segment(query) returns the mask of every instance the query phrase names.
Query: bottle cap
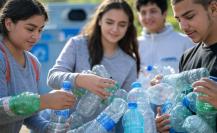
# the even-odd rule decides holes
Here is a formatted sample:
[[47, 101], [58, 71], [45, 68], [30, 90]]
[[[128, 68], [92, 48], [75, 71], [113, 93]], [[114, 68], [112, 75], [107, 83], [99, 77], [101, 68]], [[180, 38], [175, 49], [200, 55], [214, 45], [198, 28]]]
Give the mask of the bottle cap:
[[129, 103], [128, 104], [128, 108], [132, 109], [136, 109], [137, 107], [137, 103], [131, 102]]
[[148, 71], [152, 71], [153, 70], [153, 66], [152, 65], [148, 65], [146, 69]]
[[142, 86], [140, 82], [133, 82], [131, 85], [132, 88], [137, 88]]
[[67, 91], [71, 90], [72, 86], [70, 81], [63, 81], [62, 86], [63, 89]]

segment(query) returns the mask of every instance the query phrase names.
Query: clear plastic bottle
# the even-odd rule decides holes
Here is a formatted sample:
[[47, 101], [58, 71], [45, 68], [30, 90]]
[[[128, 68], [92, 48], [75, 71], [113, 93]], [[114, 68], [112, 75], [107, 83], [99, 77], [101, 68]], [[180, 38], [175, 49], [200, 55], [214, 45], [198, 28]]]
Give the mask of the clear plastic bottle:
[[140, 82], [133, 82], [131, 85], [132, 88], [128, 94], [127, 99], [128, 103], [137, 103], [139, 108], [145, 104], [142, 103], [147, 103], [148, 101], [147, 102], [145, 98], [144, 100], [144, 95], [147, 95], [145, 90], [146, 89], [142, 88], [142, 86]]
[[96, 73], [96, 75], [106, 78], [111, 78], [111, 76], [103, 65], [94, 65], [92, 69], [92, 71]]
[[[76, 110], [80, 111], [78, 113], [84, 117], [91, 117], [96, 111], [99, 106], [100, 106], [101, 102], [102, 102], [103, 103], [109, 103], [105, 101], [103, 102], [102, 101], [102, 99], [100, 97], [89, 91], [87, 91], [85, 95], [82, 96], [77, 105]], [[92, 72], [99, 76], [105, 77], [106, 78], [110, 78], [110, 76], [107, 71], [103, 65], [96, 65], [92, 68]], [[111, 93], [112, 96], [114, 92], [118, 89], [118, 85], [116, 83], [116, 86], [111, 88], [107, 88], [107, 91]]]
[[188, 116], [185, 120], [183, 124], [183, 128], [189, 133], [215, 133], [215, 131], [213, 131], [213, 130], [202, 118], [197, 115], [191, 115], [193, 116]]
[[192, 83], [202, 78], [203, 77], [208, 77], [209, 75], [209, 71], [205, 68], [200, 68], [196, 69], [193, 69], [188, 71], [184, 71], [180, 73], [177, 74], [165, 75], [161, 81], [163, 83], [167, 83], [171, 85], [176, 88], [176, 92], [179, 93], [183, 93], [187, 94], [193, 90], [193, 88], [191, 86]]
[[[202, 101], [197, 98], [196, 101], [196, 105], [197, 113], [196, 111], [197, 115], [198, 115], [204, 120], [205, 120], [208, 125], [214, 130], [216, 130], [216, 121], [217, 109], [209, 103], [207, 102]], [[209, 80], [210, 79], [216, 82], [217, 80], [217, 78], [212, 76], [209, 76]], [[200, 93], [198, 93], [198, 96], [204, 95], [206, 94]]]
[[[92, 70], [96, 75], [106, 78], [112, 78], [111, 76], [103, 65], [94, 65], [92, 69]], [[107, 99], [103, 100], [102, 101], [103, 104], [108, 105], [111, 103], [114, 98], [114, 96], [113, 96], [116, 91], [120, 88], [118, 83], [116, 83], [114, 87], [106, 88], [106, 91], [110, 93], [110, 95]]]
[[[70, 109], [66, 109], [62, 110], [56, 110], [55, 112], [57, 116], [60, 116], [65, 118], [66, 119], [69, 117], [70, 113]], [[70, 81], [63, 81], [62, 86], [62, 88], [61, 89], [67, 92], [72, 93], [72, 86]]]
[[168, 99], [172, 99], [174, 97], [175, 91], [174, 87], [171, 86], [171, 85], [164, 83], [160, 83], [158, 84], [148, 88], [147, 91], [147, 93], [150, 98], [150, 102], [153, 104], [157, 105], [161, 105]]
[[127, 101], [127, 97], [128, 93], [126, 90], [122, 89], [118, 89], [114, 94], [114, 98], [120, 98], [126, 101]]
[[39, 95], [31, 92], [24, 92], [16, 96], [12, 96], [1, 98], [0, 99], [0, 113], [2, 114], [6, 114], [10, 116], [27, 116], [32, 114], [39, 110], [40, 106], [40, 104]]
[[[50, 133], [65, 133], [67, 130], [64, 123], [67, 122], [68, 119], [70, 114], [70, 109], [66, 109], [62, 110], [55, 110], [51, 111], [51, 115], [50, 124], [48, 131]], [[62, 86], [62, 88], [61, 89], [70, 93], [72, 93], [72, 86], [70, 81], [63, 81]]]
[[[210, 112], [212, 113], [216, 112], [217, 114], [217, 109], [209, 103], [202, 101], [198, 99], [197, 98], [196, 103], [197, 113], [202, 114], [206, 113], [206, 114]], [[214, 81], [217, 82], [217, 78], [212, 76], [209, 76], [209, 80], [210, 79]], [[198, 97], [199, 96], [205, 95], [206, 94], [198, 93]]]
[[139, 74], [138, 80], [137, 81], [141, 83], [143, 88], [148, 88], [150, 85], [150, 80], [154, 78], [154, 76], [158, 74], [156, 71], [155, 67], [151, 65], [147, 65], [149, 66], [146, 66], [142, 68], [141, 69], [140, 73]]
[[[96, 111], [97, 113], [105, 109], [105, 107], [111, 103], [114, 98], [113, 95], [119, 87], [118, 83], [117, 82], [115, 86], [110, 88], [106, 88], [106, 92], [107, 91], [112, 95], [105, 100], [102, 100], [99, 96], [89, 91], [86, 91], [84, 95], [82, 95], [76, 107], [76, 108], [75, 112], [72, 113], [70, 117], [70, 120], [72, 124], [70, 124], [71, 129], [77, 128], [78, 127], [82, 125], [86, 119], [92, 119], [93, 115], [96, 115]], [[97, 75], [102, 77], [109, 78], [110, 78], [110, 74], [107, 71], [103, 65], [95, 65], [92, 69], [92, 71], [88, 70], [89, 71], [85, 71], [82, 73], [89, 73]], [[74, 123], [76, 124], [73, 124]]]
[[107, 133], [111, 131], [114, 127], [115, 125], [123, 115], [126, 112], [127, 108], [127, 104], [124, 100], [119, 98], [115, 98], [113, 102], [102, 112], [100, 114], [91, 124], [85, 131], [85, 133]]
[[143, 116], [142, 115], [138, 110], [137, 108], [137, 104], [135, 103], [128, 103], [128, 109], [124, 115], [122, 120], [122, 124], [124, 128], [124, 133], [145, 133], [145, 129], [144, 125], [145, 125]]
[[182, 126], [185, 120], [185, 118], [186, 118], [191, 115], [193, 114], [184, 106], [180, 103], [181, 104], [178, 104], [171, 110], [170, 115], [170, 122], [171, 128], [172, 128], [177, 132], [185, 132], [185, 130]]
[[76, 107], [76, 109], [81, 116], [84, 117], [90, 117], [95, 113], [97, 108], [98, 108], [101, 101], [101, 98], [93, 93], [92, 93], [88, 91], [84, 96], [82, 96], [78, 103]]
[[128, 103], [137, 103], [138, 107], [138, 110], [142, 115], [145, 121], [146, 122], [144, 126], [146, 131], [146, 133], [156, 133], [156, 127], [155, 123], [154, 116], [155, 115], [151, 108], [149, 99], [148, 95], [145, 90], [145, 88], [144, 90], [139, 82], [135, 82], [130, 86], [132, 86], [132, 90], [128, 93]]

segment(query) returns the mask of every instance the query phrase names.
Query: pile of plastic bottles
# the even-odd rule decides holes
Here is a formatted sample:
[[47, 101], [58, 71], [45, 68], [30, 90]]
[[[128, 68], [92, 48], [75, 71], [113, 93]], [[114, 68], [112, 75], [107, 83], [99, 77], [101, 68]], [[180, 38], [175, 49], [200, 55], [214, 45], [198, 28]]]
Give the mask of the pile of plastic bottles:
[[[123, 115], [122, 122], [123, 127], [125, 133], [157, 133], [156, 129], [155, 120], [155, 115], [151, 107], [152, 104], [162, 106], [162, 114], [170, 114], [170, 127], [171, 125], [170, 133], [215, 133], [216, 125], [216, 117], [217, 111], [214, 107], [207, 103], [202, 102], [197, 98], [200, 94], [193, 92], [193, 88], [191, 86], [192, 83], [198, 80], [203, 77], [209, 77], [209, 73], [207, 69], [201, 68], [182, 72], [183, 73], [165, 75], [161, 81], [161, 83], [147, 88], [144, 88], [141, 83], [137, 82], [132, 83], [131, 87], [132, 87], [131, 91], [127, 93], [125, 90], [121, 89], [117, 86], [114, 88], [108, 88], [108, 91], [113, 95], [106, 101], [104, 101], [99, 97], [92, 93], [88, 91], [85, 92], [78, 103], [75, 110], [67, 119], [70, 126], [67, 130], [67, 133], [87, 133], [91, 132], [96, 133], [107, 133], [112, 131], [119, 120]], [[107, 72], [103, 66], [95, 66], [91, 72], [100, 76], [111, 77]], [[101, 113], [99, 113], [97, 117], [87, 122], [83, 122], [83, 119], [95, 114], [97, 109], [102, 109]], [[54, 113], [66, 116], [62, 114], [68, 114], [66, 113]], [[60, 118], [65, 118], [61, 117], [58, 119], [61, 123], [62, 121]], [[61, 124], [57, 125], [56, 127], [61, 127]], [[57, 129], [52, 131], [58, 131]], [[63, 110], [66, 112], [68, 110]]]
[[[170, 114], [170, 124], [171, 128], [170, 133], [175, 132], [175, 133], [179, 132], [186, 133], [215, 133], [216, 127], [216, 118], [217, 110], [211, 105], [207, 103], [201, 101], [196, 97], [199, 95], [203, 95], [193, 92], [193, 88], [191, 86], [192, 83], [202, 78], [203, 77], [209, 77], [209, 73], [207, 69], [203, 68], [198, 68], [200, 69], [195, 69], [187, 71], [182, 72], [177, 74], [173, 74], [164, 76], [161, 82], [168, 85], [172, 86], [172, 88], [168, 87], [167, 88], [165, 84], [165, 89], [162, 89], [162, 86], [160, 92], [157, 92], [158, 89], [152, 89], [155, 88], [159, 88], [158, 85], [151, 87], [147, 90], [150, 97], [155, 99], [150, 101], [158, 101], [158, 103], [156, 102], [154, 103], [159, 105], [162, 104], [162, 113], [165, 114], [165, 113]], [[150, 94], [156, 95], [158, 96], [153, 96]], [[164, 94], [159, 94], [159, 93], [163, 93]]]

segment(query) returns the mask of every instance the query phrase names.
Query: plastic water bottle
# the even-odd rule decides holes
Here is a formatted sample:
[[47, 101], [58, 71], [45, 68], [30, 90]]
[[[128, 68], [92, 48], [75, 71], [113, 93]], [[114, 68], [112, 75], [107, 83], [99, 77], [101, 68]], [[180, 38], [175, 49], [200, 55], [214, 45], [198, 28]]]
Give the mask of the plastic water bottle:
[[127, 108], [127, 104], [124, 100], [119, 98], [115, 98], [113, 102], [102, 112], [100, 114], [91, 124], [86, 130], [85, 133], [106, 133], [111, 132], [115, 125], [123, 115], [126, 112]]
[[[112, 78], [111, 76], [103, 65], [94, 65], [92, 69], [92, 70], [96, 75], [106, 78]], [[114, 87], [106, 88], [105, 90], [110, 93], [110, 95], [107, 99], [103, 100], [102, 101], [103, 104], [108, 105], [111, 103], [114, 98], [114, 96], [113, 96], [116, 91], [120, 88], [118, 83], [116, 83]]]
[[132, 89], [131, 90], [128, 94], [127, 99], [128, 103], [137, 103], [139, 108], [145, 104], [142, 103], [147, 103], [148, 101], [147, 102], [145, 98], [144, 100], [144, 95], [147, 95], [146, 92], [142, 87], [141, 83], [137, 82], [133, 82], [131, 85]]
[[182, 104], [190, 110], [195, 113], [196, 113], [196, 105], [197, 93], [193, 92], [191, 92], [185, 96], [182, 101]]
[[144, 100], [145, 98], [147, 102], [145, 104], [144, 102], [143, 108], [138, 108], [142, 115], [144, 119], [145, 123], [144, 128], [145, 126], [145, 133], [157, 133], [155, 121], [155, 114], [151, 108], [149, 100], [148, 95], [144, 95]]
[[74, 129], [78, 127], [79, 127], [84, 124], [84, 119], [82, 115], [80, 115], [78, 110], [74, 110], [76, 111], [72, 112], [67, 122], [69, 123], [69, 129]]
[[104, 66], [102, 65], [94, 65], [92, 69], [92, 71], [96, 73], [96, 75], [106, 78], [111, 78], [110, 74], [108, 72]]
[[143, 88], [148, 88], [150, 85], [150, 80], [154, 78], [154, 76], [158, 74], [154, 66], [150, 65], [144, 67], [142, 67], [140, 73], [139, 72], [138, 82], [140, 82], [141, 83]]
[[185, 120], [183, 124], [183, 128], [189, 133], [214, 133], [216, 132], [212, 130], [212, 129], [203, 119], [196, 115], [191, 115], [193, 116], [188, 116]]
[[[96, 113], [101, 111], [106, 108], [105, 107], [111, 103], [113, 99], [113, 95], [115, 92], [119, 87], [118, 83], [116, 83], [114, 87], [108, 88], [106, 88], [106, 92], [107, 91], [112, 95], [105, 100], [102, 100], [99, 96], [89, 91], [86, 91], [85, 93], [80, 99], [76, 107], [76, 111], [72, 113], [71, 117], [72, 124], [70, 124], [72, 129], [76, 128], [80, 126], [84, 123], [84, 120], [88, 118], [89, 119], [93, 117]], [[90, 73], [95, 74], [102, 77], [109, 78], [110, 78], [110, 76], [107, 71], [103, 65], [95, 65], [92, 69], [92, 71], [87, 71], [84, 73]], [[73, 124], [74, 123], [76, 124]]]
[[[70, 113], [70, 109], [65, 109], [63, 110], [56, 110], [55, 112], [57, 116], [64, 117], [66, 119], [69, 117]], [[62, 88], [61, 89], [67, 92], [72, 93], [72, 86], [70, 81], [63, 81]]]
[[185, 130], [182, 126], [185, 120], [185, 118], [186, 118], [191, 115], [193, 114], [184, 106], [180, 103], [181, 104], [178, 104], [174, 107], [170, 113], [170, 123], [172, 128], [177, 132], [185, 132]]
[[153, 104], [157, 105], [161, 105], [168, 99], [172, 99], [174, 95], [175, 91], [174, 92], [175, 88], [170, 85], [165, 83], [160, 83], [156, 85], [148, 88], [147, 90], [147, 94], [148, 94], [150, 98], [150, 102]]
[[[197, 114], [198, 113], [202, 114], [212, 112], [210, 113], [215, 112], [217, 113], [217, 109], [209, 103], [202, 101], [198, 99], [196, 101]], [[217, 78], [212, 76], [209, 76], [209, 80], [210, 79], [214, 81], [217, 82]], [[205, 95], [206, 94], [198, 93], [198, 97], [199, 96]]]
[[198, 69], [193, 69], [188, 71], [184, 71], [180, 73], [177, 74], [165, 75], [161, 81], [163, 83], [167, 83], [173, 86], [174, 87], [176, 87], [176, 92], [181, 93], [189, 94], [187, 93], [192, 92], [193, 88], [191, 86], [192, 83], [202, 78], [203, 77], [208, 77], [209, 75], [209, 71], [205, 68], [200, 68]]
[[114, 94], [114, 98], [120, 98], [126, 101], [127, 101], [127, 97], [128, 93], [126, 90], [122, 89], [118, 89]]
[[[53, 127], [48, 127], [50, 128], [48, 132], [51, 133], [65, 133], [67, 129], [66, 129], [64, 124], [67, 120], [69, 118], [70, 110], [71, 109], [66, 109], [62, 110], [55, 110], [51, 111], [51, 123], [55, 123], [50, 125], [55, 126]], [[72, 93], [71, 88], [72, 90], [72, 86], [70, 81], [63, 81], [62, 86], [62, 88], [61, 89], [70, 93]]]
[[76, 109], [81, 116], [87, 118], [93, 116], [93, 115], [96, 111], [99, 106], [100, 102], [101, 102], [101, 98], [98, 96], [88, 91], [84, 96], [82, 96], [78, 103], [76, 107]]
[[127, 96], [128, 102], [129, 103], [137, 103], [139, 112], [141, 113], [146, 122], [145, 126], [147, 131], [147, 133], [155, 133], [156, 131], [156, 127], [154, 119], [154, 113], [151, 108], [149, 99], [148, 95], [145, 90], [144, 90], [139, 82], [135, 82], [131, 84], [132, 88], [132, 89], [128, 94], [128, 98]]
[[217, 116], [216, 112], [208, 112], [206, 113], [197, 113], [197, 115], [201, 117], [213, 130], [216, 130], [216, 116]]
[[[40, 104], [39, 95], [31, 92], [24, 92], [16, 96], [12, 96], [1, 98], [0, 99], [0, 112], [1, 114], [5, 114], [4, 116], [8, 116], [6, 115], [13, 116], [27, 116], [32, 114], [39, 110], [40, 106]], [[13, 119], [9, 117], [9, 121]], [[2, 117], [1, 115], [1, 119], [3, 119], [3, 115]]]
[[128, 103], [128, 109], [124, 115], [122, 120], [122, 124], [124, 128], [124, 133], [144, 133], [145, 131], [144, 123], [144, 119], [142, 115], [138, 110], [137, 108], [137, 104], [135, 103]]
[[[209, 103], [207, 102], [202, 101], [197, 98], [196, 100], [196, 104], [197, 114], [198, 115], [204, 120], [205, 120], [208, 125], [214, 130], [216, 130], [216, 123], [217, 109]], [[209, 80], [210, 79], [214, 81], [217, 81], [217, 78], [212, 76], [209, 76]], [[204, 95], [206, 94], [198, 93], [198, 96]]]

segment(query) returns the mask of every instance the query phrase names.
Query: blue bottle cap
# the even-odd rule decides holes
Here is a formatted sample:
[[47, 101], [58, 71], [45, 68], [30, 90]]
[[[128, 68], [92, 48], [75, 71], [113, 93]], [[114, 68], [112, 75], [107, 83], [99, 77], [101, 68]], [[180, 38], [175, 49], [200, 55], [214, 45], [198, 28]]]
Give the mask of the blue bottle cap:
[[131, 84], [131, 88], [137, 88], [142, 86], [140, 82], [134, 82]]
[[137, 108], [137, 103], [131, 102], [129, 104], [128, 102], [128, 107], [129, 109], [133, 109]]
[[148, 71], [152, 71], [153, 70], [153, 66], [152, 65], [148, 65], [146, 69]]
[[208, 78], [216, 82], [217, 82], [217, 77], [211, 76], [208, 77]]
[[102, 113], [97, 117], [97, 121], [106, 129], [106, 131], [110, 132], [114, 127], [115, 126], [115, 122], [109, 117], [111, 116], [106, 115], [108, 114]]
[[62, 86], [63, 89], [67, 91], [70, 91], [72, 87], [71, 82], [69, 81], [63, 81]]

